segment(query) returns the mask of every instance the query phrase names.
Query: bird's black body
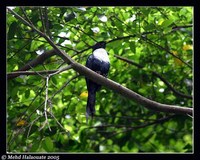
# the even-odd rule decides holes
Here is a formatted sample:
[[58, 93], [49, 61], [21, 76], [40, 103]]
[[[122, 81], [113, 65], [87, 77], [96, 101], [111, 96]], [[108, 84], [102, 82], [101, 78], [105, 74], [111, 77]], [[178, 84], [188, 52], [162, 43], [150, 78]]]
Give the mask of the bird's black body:
[[[93, 46], [93, 52], [88, 58], [86, 63], [86, 67], [87, 67], [96, 72], [106, 77], [108, 73], [110, 66], [110, 64], [109, 59], [107, 53], [105, 49], [106, 45], [106, 43], [102, 41], [97, 43]], [[93, 116], [95, 112], [95, 102], [96, 92], [100, 90], [101, 87], [102, 86], [87, 78], [86, 79], [87, 86], [88, 92], [88, 97], [86, 111], [86, 116]]]

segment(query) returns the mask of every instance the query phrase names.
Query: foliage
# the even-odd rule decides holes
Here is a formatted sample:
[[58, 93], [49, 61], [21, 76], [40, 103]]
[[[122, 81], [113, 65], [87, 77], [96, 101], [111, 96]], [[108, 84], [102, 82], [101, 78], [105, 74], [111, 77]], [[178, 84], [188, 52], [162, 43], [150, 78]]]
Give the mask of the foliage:
[[[43, 112], [46, 93], [46, 77], [37, 74], [28, 76], [22, 75], [7, 81], [7, 139], [9, 152], [134, 152], [192, 152], [192, 143], [193, 130], [191, 117], [161, 113], [146, 109], [141, 105], [126, 98], [104, 87], [97, 93], [96, 116], [87, 125], [85, 115], [87, 98], [85, 78], [79, 75], [72, 69], [52, 76], [49, 81], [48, 90], [49, 101], [48, 106], [48, 120], [50, 129], [47, 124], [43, 127], [45, 119]], [[61, 7], [23, 7], [16, 7], [12, 9], [25, 19], [30, 21], [39, 30], [46, 33], [57, 45], [78, 62], [85, 65], [86, 59], [91, 52], [89, 47], [102, 40], [109, 42], [106, 48], [109, 53], [111, 64], [109, 78], [138, 93], [159, 103], [192, 107], [192, 100], [176, 94], [158, 77], [154, 75], [152, 71], [159, 73], [176, 90], [186, 95], [191, 95], [192, 91], [192, 50], [192, 25], [193, 9], [189, 7]], [[40, 52], [52, 50], [51, 46], [33, 30], [8, 12], [7, 17], [7, 72], [16, 71], [32, 60], [39, 56]], [[32, 71], [55, 70], [64, 64], [61, 58], [55, 55], [48, 59], [42, 64], [30, 69]], [[123, 57], [143, 66], [142, 69], [119, 59], [115, 55]], [[62, 89], [60, 87], [67, 85]]]

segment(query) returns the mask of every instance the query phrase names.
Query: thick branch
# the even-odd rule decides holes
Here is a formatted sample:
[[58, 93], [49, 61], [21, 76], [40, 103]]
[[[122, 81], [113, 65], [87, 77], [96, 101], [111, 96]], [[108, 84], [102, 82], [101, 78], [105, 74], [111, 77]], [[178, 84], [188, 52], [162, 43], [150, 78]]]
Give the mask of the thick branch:
[[[97, 83], [107, 87], [108, 88], [116, 92], [117, 92], [123, 96], [132, 100], [136, 101], [141, 104], [150, 109], [162, 112], [176, 113], [179, 114], [187, 114], [192, 115], [193, 109], [179, 106], [163, 104], [153, 101], [142, 96], [125, 87], [124, 87], [118, 83], [115, 82], [100, 75], [95, 72], [92, 71], [88, 68], [80, 64], [75, 62], [72, 66], [72, 68], [81, 74], [96, 82]], [[98, 81], [95, 80], [99, 79], [98, 80]]]

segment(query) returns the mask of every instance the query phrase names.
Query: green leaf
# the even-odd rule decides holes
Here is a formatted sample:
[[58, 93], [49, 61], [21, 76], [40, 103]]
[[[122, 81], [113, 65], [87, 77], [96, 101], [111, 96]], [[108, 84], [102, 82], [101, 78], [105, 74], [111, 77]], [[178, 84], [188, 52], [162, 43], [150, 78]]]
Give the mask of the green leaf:
[[25, 60], [28, 61], [30, 60], [32, 55], [30, 54], [26, 54], [25, 56]]
[[24, 134], [30, 136], [35, 133], [37, 132], [38, 128], [38, 126], [34, 124], [33, 126], [32, 124], [30, 131], [29, 129], [29, 133], [27, 129], [27, 134]]
[[52, 152], [54, 148], [53, 147], [53, 143], [50, 137], [45, 137], [47, 138], [43, 139], [42, 146], [47, 152]]
[[85, 43], [81, 41], [82, 42], [79, 42], [76, 46], [77, 49], [80, 50], [83, 48], [84, 48], [85, 44]]
[[170, 19], [163, 21], [164, 22], [160, 25], [164, 28], [167, 27], [173, 23], [174, 21], [174, 19]]
[[17, 22], [15, 21], [10, 25], [8, 33], [8, 40], [12, 39], [14, 36], [17, 30]]
[[57, 78], [53, 77], [51, 78], [53, 79], [51, 79], [54, 84], [56, 85], [57, 83]]
[[35, 140], [30, 150], [30, 152], [36, 152], [39, 148], [40, 142], [35, 143], [37, 142]]
[[130, 48], [133, 53], [136, 53], [136, 47], [135, 42], [130, 42]]
[[25, 98], [29, 98], [30, 94], [30, 90], [27, 89], [25, 92]]
[[187, 150], [185, 151], [188, 152], [192, 152], [192, 145], [190, 144], [186, 144], [183, 149]]
[[155, 30], [155, 26], [152, 22], [151, 24], [147, 25], [144, 27], [145, 31], [151, 30]]
[[44, 135], [47, 136], [52, 136], [56, 134], [57, 133], [58, 127], [57, 126], [53, 126], [52, 128], [51, 126], [51, 132], [48, 127], [44, 132]]
[[167, 98], [165, 99], [172, 101], [173, 101], [177, 98], [173, 95], [169, 95], [165, 97]]

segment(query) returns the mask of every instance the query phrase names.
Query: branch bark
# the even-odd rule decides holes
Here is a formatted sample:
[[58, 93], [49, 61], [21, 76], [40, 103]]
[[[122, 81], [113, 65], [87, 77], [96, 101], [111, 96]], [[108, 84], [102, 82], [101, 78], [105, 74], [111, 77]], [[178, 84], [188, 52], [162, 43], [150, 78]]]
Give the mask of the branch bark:
[[[124, 87], [118, 83], [115, 82], [100, 75], [86, 67], [72, 60], [70, 56], [56, 46], [52, 40], [50, 39], [44, 34], [37, 29], [32, 25], [12, 10], [8, 8], [9, 11], [17, 18], [37, 32], [40, 36], [44, 37], [55, 50], [56, 52], [66, 63], [71, 64], [72, 68], [76, 71], [82, 75], [83, 75], [96, 82], [97, 83], [107, 87], [108, 88], [120, 94], [125, 97], [137, 102], [143, 105], [147, 108], [158, 111], [163, 112], [174, 113], [179, 114], [192, 115], [193, 109], [188, 107], [184, 107], [173, 105], [162, 104], [151, 100], [144, 97], [125, 87]], [[96, 81], [98, 78], [98, 82]]]

